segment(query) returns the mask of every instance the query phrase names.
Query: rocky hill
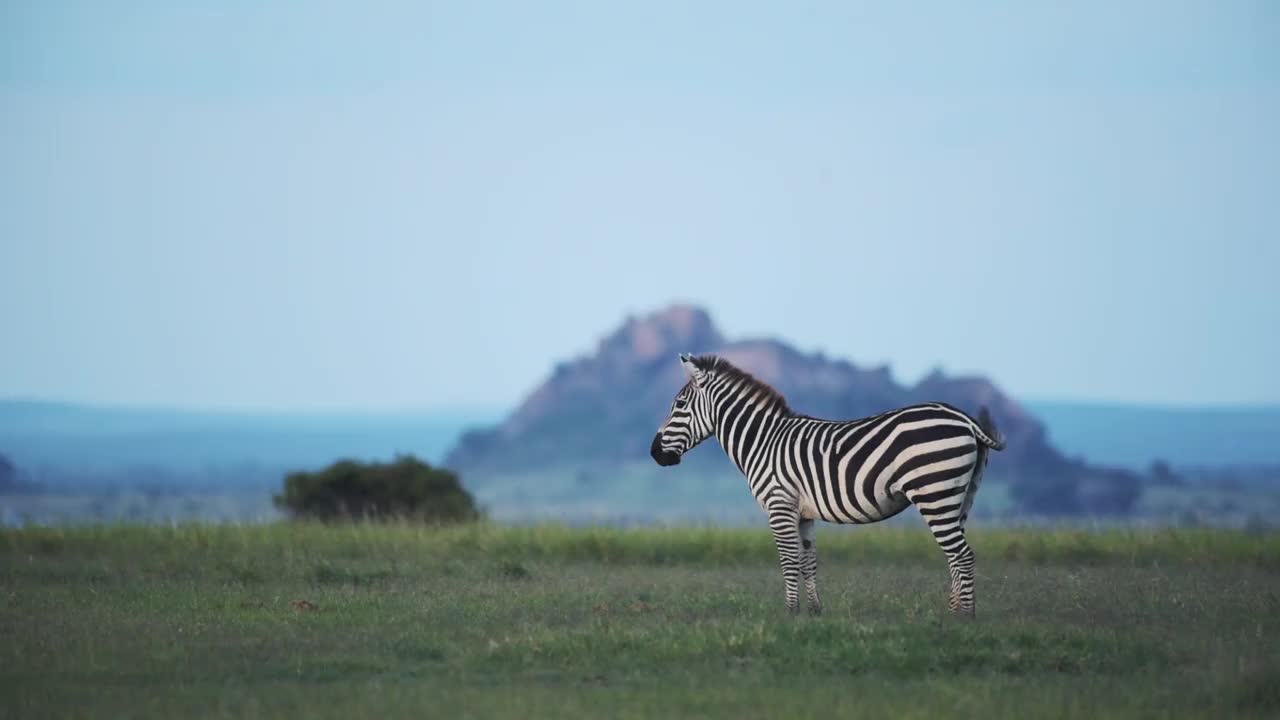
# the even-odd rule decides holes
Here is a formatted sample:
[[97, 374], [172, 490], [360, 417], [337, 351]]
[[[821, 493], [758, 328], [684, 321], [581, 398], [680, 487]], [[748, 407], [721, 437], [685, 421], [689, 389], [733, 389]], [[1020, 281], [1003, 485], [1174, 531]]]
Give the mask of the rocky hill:
[[[1009, 446], [992, 461], [992, 472], [1013, 476], [1049, 476], [1071, 468], [1083, 469], [1085, 465], [1067, 459], [1047, 442], [1044, 425], [984, 377], [950, 377], [936, 372], [912, 387], [894, 382], [887, 367], [860, 368], [844, 360], [803, 353], [777, 339], [725, 339], [704, 309], [677, 304], [642, 318], [631, 317], [599, 343], [595, 353], [560, 364], [500, 425], [466, 432], [447, 456], [444, 464], [465, 474], [537, 470], [569, 464], [647, 461], [650, 441], [685, 377], [677, 361], [677, 352], [717, 353], [780, 390], [798, 412], [830, 418], [857, 418], [914, 402], [945, 401], [976, 415], [980, 405], [989, 406]], [[717, 443], [710, 441], [690, 454], [690, 460], [728, 465]]]

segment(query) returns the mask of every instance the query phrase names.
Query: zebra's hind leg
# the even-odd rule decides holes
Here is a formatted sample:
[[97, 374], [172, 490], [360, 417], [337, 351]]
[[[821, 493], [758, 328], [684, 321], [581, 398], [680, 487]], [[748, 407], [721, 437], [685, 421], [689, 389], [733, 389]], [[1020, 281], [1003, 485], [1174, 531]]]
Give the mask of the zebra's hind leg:
[[965, 485], [936, 491], [930, 494], [916, 494], [911, 499], [923, 516], [936, 541], [946, 556], [950, 578], [949, 610], [959, 618], [970, 619], [976, 615], [974, 583], [975, 554], [966, 539], [961, 507], [964, 497]]
[[971, 619], [976, 616], [974, 581], [975, 555], [961, 528], [957, 532], [956, 539], [950, 549], [944, 547], [951, 579], [951, 588], [949, 600], [949, 609], [953, 614], [966, 619]]
[[823, 611], [817, 590], [817, 557], [815, 520], [811, 519], [800, 519], [798, 527], [802, 547], [801, 566], [801, 571], [805, 586], [810, 614], [819, 615]]
[[775, 542], [783, 575], [787, 610], [792, 616], [799, 613], [798, 589], [801, 563], [800, 552], [799, 517], [796, 508], [778, 499], [768, 505], [769, 523]]

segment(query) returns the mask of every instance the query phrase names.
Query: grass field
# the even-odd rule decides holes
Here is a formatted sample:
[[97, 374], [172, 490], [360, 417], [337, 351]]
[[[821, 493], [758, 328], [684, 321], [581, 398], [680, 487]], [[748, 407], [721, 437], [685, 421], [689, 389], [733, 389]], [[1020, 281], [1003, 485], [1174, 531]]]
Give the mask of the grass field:
[[772, 542], [765, 530], [645, 529], [334, 527], [284, 524], [264, 526], [114, 526], [0, 531], [0, 695], [4, 717], [558, 717], [1126, 717], [1276, 717], [1280, 703], [1280, 535], [1203, 530], [1108, 532], [973, 529], [970, 536], [978, 556], [978, 619], [955, 623], [945, 613], [947, 577], [941, 554], [922, 530], [906, 528], [819, 529], [823, 617], [786, 617]]

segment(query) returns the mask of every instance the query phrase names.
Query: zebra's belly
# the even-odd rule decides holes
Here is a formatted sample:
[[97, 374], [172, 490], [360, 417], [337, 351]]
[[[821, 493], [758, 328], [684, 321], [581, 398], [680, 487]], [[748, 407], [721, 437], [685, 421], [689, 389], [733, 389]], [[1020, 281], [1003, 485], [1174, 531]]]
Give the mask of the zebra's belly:
[[889, 502], [879, 509], [879, 513], [875, 520], [876, 521], [886, 520], [902, 512], [910, 506], [910, 502], [905, 496], [895, 496], [890, 497]]
[[799, 500], [799, 514], [804, 519], [818, 519], [826, 522], [840, 524], [866, 524], [886, 520], [902, 512], [911, 504], [906, 497], [895, 495], [890, 497], [882, 504], [873, 504], [855, 509], [847, 507], [847, 512], [839, 507], [817, 502], [805, 493]]

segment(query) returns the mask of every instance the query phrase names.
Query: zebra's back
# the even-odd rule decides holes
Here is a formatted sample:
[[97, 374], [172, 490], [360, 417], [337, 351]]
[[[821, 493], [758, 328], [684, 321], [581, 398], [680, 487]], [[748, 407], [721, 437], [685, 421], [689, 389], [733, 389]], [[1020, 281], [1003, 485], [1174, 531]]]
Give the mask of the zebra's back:
[[843, 422], [800, 417], [780, 434], [774, 452], [773, 472], [781, 489], [796, 497], [802, 516], [842, 524], [878, 523], [902, 512], [914, 502], [926, 517], [965, 508], [965, 495], [985, 438], [976, 420], [951, 405], [934, 402], [903, 407], [865, 418]]

